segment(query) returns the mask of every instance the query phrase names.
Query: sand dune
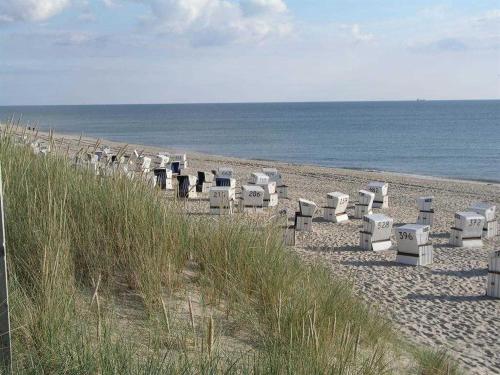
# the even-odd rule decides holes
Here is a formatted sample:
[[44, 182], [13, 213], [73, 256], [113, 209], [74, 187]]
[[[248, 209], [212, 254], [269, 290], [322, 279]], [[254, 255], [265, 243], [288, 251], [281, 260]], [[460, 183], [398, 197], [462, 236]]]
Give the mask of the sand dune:
[[[434, 195], [436, 215], [431, 237], [434, 247], [434, 263], [427, 267], [411, 267], [395, 263], [395, 249], [377, 253], [360, 250], [358, 233], [361, 226], [361, 220], [352, 220], [338, 225], [322, 221], [320, 212], [314, 221], [312, 233], [298, 233], [295, 250], [307, 261], [320, 260], [329, 266], [334, 274], [351, 279], [361, 298], [385, 311], [410, 340], [430, 346], [445, 346], [468, 372], [475, 374], [500, 374], [500, 301], [485, 297], [487, 255], [489, 251], [500, 248], [499, 236], [486, 242], [482, 248], [469, 249], [450, 247], [448, 243], [449, 230], [452, 225], [454, 212], [470, 207], [471, 203], [481, 200], [495, 203], [500, 207], [500, 185], [480, 182], [463, 181], [387, 173], [328, 168], [274, 162], [245, 160], [193, 153], [188, 153], [190, 168], [194, 173], [197, 169], [210, 170], [220, 165], [233, 166], [239, 186], [248, 180], [248, 174], [266, 166], [274, 166], [280, 170], [289, 189], [289, 199], [280, 201], [277, 209], [289, 208], [290, 216], [298, 207], [297, 199], [301, 197], [312, 200], [320, 206], [326, 204], [326, 193], [333, 191], [347, 192], [354, 200], [358, 190], [365, 187], [369, 180], [381, 180], [389, 183], [389, 209], [375, 211], [382, 212], [394, 218], [395, 226], [415, 222], [418, 212], [414, 199], [423, 195]], [[186, 211], [208, 213], [209, 207], [207, 200], [192, 200], [186, 206]], [[152, 154], [161, 150], [154, 147], [134, 146]], [[115, 148], [123, 146], [113, 142], [105, 142]], [[73, 139], [73, 150], [75, 136], [65, 136], [66, 141]], [[86, 145], [96, 141], [85, 137]]]

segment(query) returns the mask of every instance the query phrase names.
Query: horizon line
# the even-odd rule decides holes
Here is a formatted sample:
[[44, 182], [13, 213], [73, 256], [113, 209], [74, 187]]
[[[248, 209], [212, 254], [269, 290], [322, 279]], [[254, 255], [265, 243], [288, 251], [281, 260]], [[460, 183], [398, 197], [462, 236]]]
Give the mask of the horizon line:
[[478, 99], [433, 99], [418, 98], [414, 99], [387, 99], [365, 100], [320, 100], [310, 101], [306, 100], [288, 101], [264, 101], [260, 102], [256, 101], [245, 101], [209, 102], [187, 102], [145, 103], [91, 103], [69, 104], [0, 104], [0, 107], [33, 107], [66, 106], [126, 106], [130, 105], [134, 106], [161, 105], [217, 105], [240, 104], [296, 104], [349, 103], [361, 103], [406, 102], [452, 102], [475, 101], [500, 101], [500, 98]]

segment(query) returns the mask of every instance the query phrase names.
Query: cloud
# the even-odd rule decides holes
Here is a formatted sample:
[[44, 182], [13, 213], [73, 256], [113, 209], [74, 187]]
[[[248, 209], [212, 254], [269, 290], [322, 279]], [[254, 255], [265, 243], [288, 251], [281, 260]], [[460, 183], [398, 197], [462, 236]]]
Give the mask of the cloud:
[[348, 37], [353, 39], [355, 43], [365, 42], [369, 42], [373, 40], [374, 39], [374, 35], [370, 33], [366, 33], [361, 31], [361, 28], [359, 24], [355, 23], [356, 24], [344, 24], [340, 25], [340, 29], [343, 30], [347, 30], [348, 32]]
[[70, 0], [2, 0], [0, 3], [0, 22], [29, 21], [44, 21], [59, 13], [70, 5]]
[[194, 46], [208, 46], [229, 44], [233, 42], [260, 41], [272, 36], [281, 36], [290, 32], [292, 28], [290, 20], [286, 14], [287, 8], [283, 0], [243, 0], [239, 2], [223, 0], [137, 0], [150, 6], [151, 14], [143, 21], [143, 25], [152, 26], [163, 35], [175, 36], [185, 38]]
[[369, 33], [365, 33], [361, 32], [360, 26], [357, 24], [353, 24], [351, 28], [351, 31], [352, 35], [357, 42], [367, 42], [373, 40], [374, 36], [373, 34]]

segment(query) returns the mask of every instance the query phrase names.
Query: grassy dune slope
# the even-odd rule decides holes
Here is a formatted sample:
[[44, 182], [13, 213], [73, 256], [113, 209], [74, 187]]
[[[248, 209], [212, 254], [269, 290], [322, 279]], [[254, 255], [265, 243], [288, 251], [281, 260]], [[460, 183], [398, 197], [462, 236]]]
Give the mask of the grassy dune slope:
[[318, 373], [349, 374], [418, 373], [455, 373], [444, 355], [407, 346], [394, 332], [383, 316], [358, 301], [347, 284], [319, 265], [306, 265], [282, 245], [280, 231], [272, 222], [260, 225], [244, 220], [206, 217], [188, 217], [176, 201], [166, 201], [161, 193], [148, 187], [139, 179], [131, 180], [123, 176], [100, 177], [82, 168], [75, 168], [64, 155], [53, 153], [46, 157], [35, 156], [27, 146], [14, 144], [14, 138], [5, 132], [0, 142], [0, 159], [4, 181], [11, 312], [13, 331], [15, 373], [126, 374], [182, 373]]

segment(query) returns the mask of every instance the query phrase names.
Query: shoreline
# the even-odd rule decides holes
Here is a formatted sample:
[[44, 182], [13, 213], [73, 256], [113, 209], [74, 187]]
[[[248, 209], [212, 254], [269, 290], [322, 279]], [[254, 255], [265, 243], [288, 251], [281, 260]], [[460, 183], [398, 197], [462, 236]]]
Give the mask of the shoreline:
[[[195, 154], [200, 156], [210, 158], [231, 159], [238, 160], [242, 162], [253, 162], [257, 163], [261, 162], [278, 164], [297, 167], [304, 166], [324, 168], [328, 169], [341, 170], [348, 172], [355, 172], [378, 173], [380, 174], [414, 178], [423, 180], [440, 181], [446, 181], [464, 183], [484, 184], [500, 186], [500, 180], [480, 179], [472, 179], [461, 177], [451, 177], [443, 176], [425, 175], [410, 173], [391, 171], [374, 168], [363, 168], [331, 166], [320, 164], [299, 163], [280, 160], [271, 159], [245, 158], [237, 156], [230, 156], [217, 154], [213, 154], [201, 151], [171, 147], [145, 145], [140, 143], [130, 143], [129, 146], [135, 146], [136, 148], [155, 149], [171, 152], [191, 154]], [[109, 143], [126, 145], [125, 142], [85, 135], [82, 134], [82, 139], [95, 140], [99, 140], [103, 143]], [[53, 132], [58, 136], [73, 138], [79, 139], [80, 134], [74, 133], [69, 133]], [[46, 136], [50, 133], [42, 129], [38, 131]]]
[[[371, 172], [375, 173], [390, 174], [403, 177], [410, 177], [426, 180], [434, 180], [469, 183], [496, 185], [500, 186], [500, 180], [476, 179], [470, 179], [462, 177], [460, 178], [441, 176], [425, 175], [392, 171], [373, 168], [362, 168], [335, 166], [329, 166], [321, 164], [296, 163], [270, 159], [247, 159], [236, 157], [242, 160], [271, 162], [278, 163], [285, 163], [294, 166], [304, 166], [319, 167], [344, 170], [349, 171], [357, 171], [370, 173]], [[215, 155], [221, 157], [227, 157], [220, 155]]]

